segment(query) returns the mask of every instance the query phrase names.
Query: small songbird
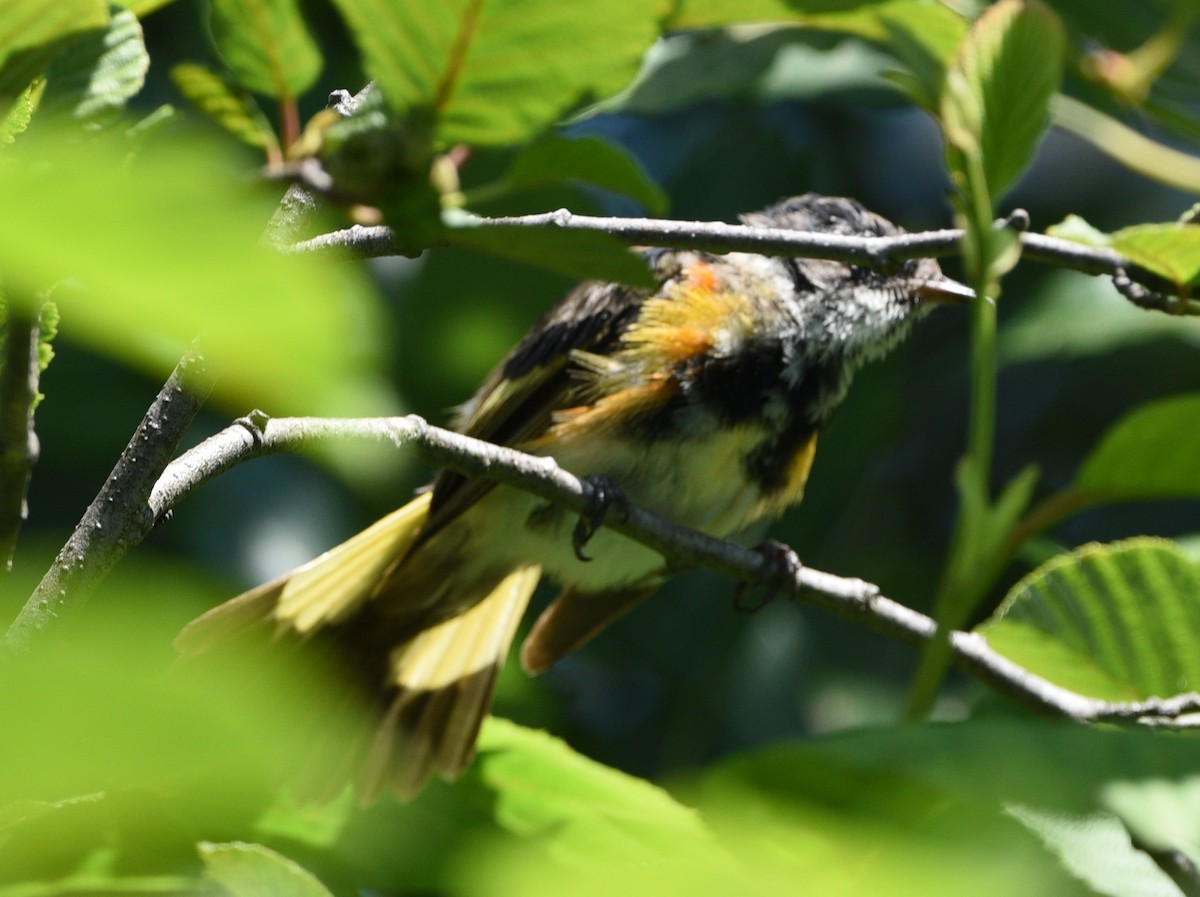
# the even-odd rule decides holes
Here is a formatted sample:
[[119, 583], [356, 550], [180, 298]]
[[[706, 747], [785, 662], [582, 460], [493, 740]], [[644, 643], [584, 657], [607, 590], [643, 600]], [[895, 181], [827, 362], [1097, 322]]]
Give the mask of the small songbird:
[[[970, 300], [972, 291], [943, 275], [934, 259], [908, 260], [888, 274], [829, 260], [650, 249], [644, 253], [659, 285], [655, 290], [595, 282], [582, 284], [542, 317], [459, 411], [456, 428], [467, 435], [549, 457], [577, 475], [604, 477], [632, 504], [715, 536], [735, 538], [801, 500], [821, 427], [835, 411], [860, 365], [889, 351], [935, 302]], [[563, 590], [535, 622], [519, 654], [525, 670], [536, 674], [575, 649], [655, 590], [667, 574], [661, 555], [608, 529], [600, 528], [581, 553], [571, 539], [576, 519], [560, 508], [512, 488], [442, 470], [418, 497], [348, 541], [292, 572], [219, 605], [187, 626], [176, 643], [185, 655], [207, 650], [250, 628], [268, 631], [276, 641], [319, 639], [331, 645], [379, 704], [378, 725], [347, 764], [365, 801], [389, 787], [402, 797], [413, 796], [434, 772], [454, 779], [468, 766], [498, 675], [534, 588], [544, 574]], [[807, 194], [742, 218], [749, 225], [856, 236], [888, 236], [901, 229], [852, 200]]]

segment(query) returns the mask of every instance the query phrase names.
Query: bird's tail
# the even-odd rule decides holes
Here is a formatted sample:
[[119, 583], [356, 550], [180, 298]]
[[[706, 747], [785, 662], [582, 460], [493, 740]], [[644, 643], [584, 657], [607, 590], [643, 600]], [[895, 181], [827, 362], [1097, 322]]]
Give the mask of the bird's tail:
[[[390, 786], [404, 799], [415, 795], [434, 772], [452, 779], [470, 763], [480, 726], [490, 706], [496, 679], [541, 571], [532, 566], [465, 583], [446, 583], [447, 591], [460, 586], [465, 592], [454, 595], [467, 611], [425, 627], [419, 612], [405, 616], [405, 605], [418, 609], [430, 605], [425, 595], [404, 596], [406, 581], [427, 579], [418, 571], [411, 577], [405, 575], [410, 553], [428, 519], [430, 496], [426, 493], [300, 568], [223, 603], [188, 624], [176, 638], [176, 648], [185, 656], [217, 651], [254, 634], [276, 645], [308, 640], [325, 644], [336, 665], [352, 673], [354, 681], [364, 684], [379, 712], [373, 731], [362, 738], [329, 732], [333, 719], [313, 719], [312, 748], [297, 786], [304, 796], [327, 797], [351, 778], [357, 783], [360, 799], [366, 803]], [[432, 543], [413, 553], [418, 564], [425, 560]]]

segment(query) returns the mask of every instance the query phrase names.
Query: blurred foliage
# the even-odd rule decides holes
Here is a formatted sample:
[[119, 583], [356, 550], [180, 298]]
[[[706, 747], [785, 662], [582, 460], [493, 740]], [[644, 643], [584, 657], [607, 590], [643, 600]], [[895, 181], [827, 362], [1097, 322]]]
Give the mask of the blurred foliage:
[[[3, 592], [0, 618], [11, 618], [104, 478], [164, 376], [200, 331], [223, 376], [192, 441], [249, 409], [344, 416], [412, 409], [441, 423], [539, 314], [581, 276], [644, 277], [612, 241], [472, 231], [462, 213], [511, 214], [552, 210], [724, 220], [804, 190], [852, 195], [911, 229], [945, 225], [955, 213], [974, 241], [969, 276], [1004, 289], [990, 322], [944, 309], [883, 363], [864, 370], [822, 441], [804, 503], [775, 529], [810, 566], [876, 581], [887, 595], [928, 610], [957, 525], [958, 575], [980, 601], [969, 621], [1027, 667], [1088, 694], [1132, 697], [1194, 687], [1195, 561], [1175, 545], [1197, 538], [1196, 322], [1132, 308], [1105, 281], [1019, 262], [990, 219], [1022, 206], [1038, 229], [1076, 215], [1064, 236], [1110, 245], [1175, 282], [1182, 299], [1196, 283], [1196, 226], [1178, 220], [1200, 191], [1184, 165], [1160, 172], [1131, 158], [1195, 160], [1200, 139], [1200, 36], [1193, 0], [944, 4], [931, 0], [695, 0], [673, 4], [210, 1], [10, 0], [0, 6], [0, 264], [6, 301], [62, 315], [35, 422], [42, 449], [29, 494], [30, 517]], [[174, 664], [170, 641], [182, 623], [223, 596], [305, 560], [396, 505], [427, 475], [399, 453], [335, 450], [312, 462], [282, 458], [237, 468], [192, 497], [90, 599], [25, 656], [0, 660], [0, 896], [112, 893], [355, 894], [725, 893], [1170, 894], [1179, 887], [1129, 840], [1197, 860], [1195, 746], [1187, 736], [1054, 725], [956, 678], [940, 689], [935, 721], [896, 726], [914, 656], [846, 622], [777, 602], [755, 615], [734, 614], [730, 582], [690, 573], [537, 682], [505, 670], [496, 711], [520, 724], [490, 720], [475, 764], [459, 784], [435, 783], [414, 802], [359, 807], [348, 792], [322, 805], [296, 805], [281, 783], [315, 720], [343, 719], [334, 736], [356, 731], [338, 673], [311, 656], [263, 677], [253, 654], [202, 670]], [[279, 257], [259, 243], [283, 188], [250, 177], [264, 161], [275, 175], [316, 163], [351, 201], [306, 229], [383, 218], [423, 253], [364, 265]], [[357, 91], [372, 76], [381, 88], [348, 122], [321, 110], [330, 90]], [[983, 383], [995, 392], [995, 414], [965, 435]], [[960, 501], [981, 524], [962, 535]]]

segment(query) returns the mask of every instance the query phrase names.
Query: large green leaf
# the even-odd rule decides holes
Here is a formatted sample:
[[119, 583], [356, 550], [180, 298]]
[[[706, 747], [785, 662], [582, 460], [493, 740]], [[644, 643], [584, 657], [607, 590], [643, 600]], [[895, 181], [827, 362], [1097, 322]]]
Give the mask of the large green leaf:
[[1200, 226], [1194, 223], [1172, 222], [1135, 225], [1107, 234], [1099, 230], [1077, 215], [1070, 215], [1060, 223], [1048, 229], [1047, 234], [1092, 246], [1109, 247], [1122, 254], [1135, 263], [1148, 269], [1179, 286], [1181, 290], [1200, 281]]
[[243, 86], [258, 93], [279, 98], [300, 96], [312, 85], [321, 71], [322, 57], [300, 14], [296, 0], [209, 0], [213, 38], [222, 57]]
[[1075, 815], [1041, 811], [1033, 807], [1014, 805], [1006, 808], [1010, 815], [1036, 834], [1050, 850], [1059, 857], [1064, 867], [1089, 886], [1088, 894], [1098, 894], [1107, 897], [1180, 897], [1179, 889], [1150, 856], [1131, 845], [1130, 830], [1123, 819], [1106, 811]]
[[[622, 895], [626, 897], [719, 894], [793, 895], [797, 893], [919, 895], [1067, 895], [1120, 893], [1119, 884], [1134, 870], [1162, 884], [1170, 881], [1129, 844], [1074, 837], [1071, 853], [1094, 870], [1087, 890], [1069, 878], [1073, 870], [1032, 820], [1051, 817], [1064, 823], [1087, 820], [1106, 808], [1105, 789], [1110, 782], [1158, 779], [1165, 788], [1181, 788], [1195, 769], [1194, 746], [1186, 740], [1144, 732], [1111, 732], [1041, 720], [994, 719], [877, 730], [780, 745], [729, 758], [702, 772], [682, 794], [711, 829], [709, 853], [689, 856], [683, 849], [631, 866], [618, 845], [555, 863], [542, 848], [561, 831], [586, 830], [592, 799], [606, 809], [619, 791], [571, 804], [548, 795], [556, 811], [554, 827], [529, 829], [534, 838], [481, 851], [477, 841], [462, 850], [455, 892], [467, 895]], [[523, 779], [506, 786], [532, 803], [542, 795]]]
[[1049, 122], [1049, 103], [1061, 79], [1065, 40], [1059, 22], [1052, 12], [1034, 0], [1001, 0], [986, 10], [971, 28], [968, 39], [961, 44], [948, 78], [947, 89], [942, 105], [942, 116], [948, 144], [980, 166], [989, 196], [993, 201], [1006, 191], [1029, 164], [1038, 143]]
[[204, 842], [197, 847], [204, 864], [207, 877], [231, 897], [332, 897], [330, 891], [313, 875], [298, 864], [284, 856], [259, 844], [241, 842], [223, 843]]
[[1158, 273], [1182, 287], [1196, 283], [1200, 278], [1200, 226], [1193, 224], [1169, 223], [1140, 225], [1123, 229], [1112, 234], [1111, 247], [1134, 262]]
[[1200, 571], [1194, 561], [1173, 543], [1160, 539], [1139, 538], [1110, 545], [1089, 545], [1054, 560], [1032, 572], [1012, 589], [995, 616], [978, 629], [994, 648], [1036, 674], [1083, 694], [1115, 701], [1170, 695], [1198, 688], [1200, 680]]
[[1160, 851], [1182, 851], [1195, 865], [1200, 866], [1200, 776], [1193, 776], [1178, 783], [1165, 780], [1154, 780], [1143, 782], [1114, 782], [1104, 789], [1104, 801], [1124, 822], [1141, 843]]
[[258, 406], [272, 412], [352, 413], [382, 408], [380, 382], [372, 371], [378, 331], [364, 274], [353, 267], [279, 256], [259, 244], [276, 199], [249, 186], [237, 163], [197, 134], [151, 143], [130, 165], [127, 142], [79, 139], [47, 133], [43, 142], [22, 139], [11, 151], [21, 154], [0, 169], [0, 194], [5, 197], [5, 214], [0, 222], [0, 262], [13, 298], [31, 297], [52, 287], [62, 315], [61, 334], [164, 377], [195, 338], [203, 334], [205, 352], [221, 374], [216, 395], [239, 411]]
[[[856, 103], [866, 89], [886, 87], [888, 79], [899, 80], [928, 107], [934, 107], [943, 72], [967, 26], [962, 16], [934, 0], [888, 0], [794, 4], [766, 1], [755, 4], [716, 1], [681, 3], [670, 24], [685, 29], [709, 28], [741, 22], [778, 22], [780, 27], [731, 28], [723, 32], [684, 30], [672, 35], [649, 54], [636, 83], [619, 101], [619, 109], [651, 113], [685, 106], [716, 97], [744, 98], [751, 95], [765, 102], [845, 93]], [[840, 41], [831, 47], [827, 35], [812, 37], [814, 30], [860, 37], [865, 41]], [[905, 69], [896, 71], [896, 61]]]
[[89, 118], [121, 110], [127, 101], [142, 89], [150, 63], [140, 24], [134, 14], [127, 10], [117, 10], [104, 30], [91, 31], [71, 37], [52, 61], [46, 73], [47, 83], [41, 106], [46, 112], [55, 109], [66, 110], [78, 118]]
[[14, 98], [26, 89], [33, 80], [44, 73], [46, 67], [70, 37], [80, 32], [104, 29], [109, 20], [109, 6], [105, 0], [7, 0], [0, 4], [0, 98]]
[[1186, 394], [1145, 404], [1118, 421], [1103, 437], [1084, 462], [1077, 478], [1076, 487], [1080, 491], [1097, 493], [1106, 498], [1147, 499], [1200, 496], [1200, 394]]
[[109, 19], [108, 4], [105, 0], [6, 0], [0, 7], [0, 64], [4, 64], [15, 51], [34, 48], [75, 32], [105, 27]]
[[714, 843], [697, 814], [651, 784], [589, 760], [549, 734], [520, 727], [499, 718], [490, 718], [481, 737], [475, 775], [483, 785], [494, 791], [494, 818], [505, 829], [525, 839], [538, 839], [554, 858], [569, 861], [606, 859], [639, 864], [666, 856], [714, 851]]
[[595, 137], [569, 138], [551, 133], [536, 140], [521, 151], [505, 175], [505, 180], [509, 186], [516, 188], [534, 187], [566, 180], [575, 180], [623, 194], [637, 201], [651, 213], [660, 214], [666, 209], [667, 199], [661, 188], [651, 181], [633, 157], [613, 143]]
[[363, 55], [365, 66], [395, 110], [423, 112], [433, 119], [437, 144], [505, 144], [530, 138], [579, 103], [613, 94], [631, 79], [643, 54], [657, 36], [668, 5], [660, 0], [612, 0], [608, 3], [566, 3], [559, 0], [443, 0], [434, 4], [419, 0], [335, 0]]

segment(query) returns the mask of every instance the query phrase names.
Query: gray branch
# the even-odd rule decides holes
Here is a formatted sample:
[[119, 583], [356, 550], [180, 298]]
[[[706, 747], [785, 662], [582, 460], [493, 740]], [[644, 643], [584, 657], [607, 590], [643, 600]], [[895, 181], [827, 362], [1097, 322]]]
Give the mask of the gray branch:
[[148, 501], [155, 485], [173, 457], [186, 430], [211, 390], [212, 380], [202, 357], [194, 351], [183, 358], [157, 396], [104, 484], [53, 563], [0, 642], [0, 652], [15, 653], [25, 650], [33, 639], [55, 619], [80, 606], [92, 589], [127, 552], [146, 537], [159, 515]]
[[[199, 444], [167, 467], [148, 500], [153, 514], [162, 515], [200, 485], [248, 458], [290, 450], [321, 439], [366, 438], [412, 447], [428, 463], [519, 488], [584, 515], [596, 502], [592, 485], [562, 469], [550, 458], [532, 456], [432, 426], [419, 417], [348, 419], [283, 418], [269, 420], [257, 412]], [[920, 645], [932, 639], [937, 625], [933, 619], [888, 598], [873, 584], [802, 567], [781, 584], [779, 569], [763, 553], [700, 533], [623, 502], [607, 515], [603, 524], [661, 553], [671, 569], [706, 567], [741, 581], [775, 589], [910, 644]], [[1041, 678], [994, 651], [980, 634], [954, 631], [949, 641], [956, 663], [969, 674], [1021, 702], [1051, 714], [1082, 722], [1128, 722], [1179, 729], [1200, 727], [1200, 695], [1194, 693], [1134, 702], [1108, 702], [1083, 696]]]
[[[525, 216], [484, 218], [464, 213], [456, 214], [450, 224], [459, 228], [527, 227], [604, 233], [633, 245], [661, 246], [721, 253], [738, 251], [777, 256], [826, 258], [884, 270], [910, 258], [954, 256], [960, 252], [963, 232], [957, 228], [881, 237], [865, 237], [785, 230], [712, 222], [680, 221], [640, 218], [612, 218], [578, 215], [561, 208], [552, 212]], [[1120, 285], [1132, 282], [1142, 289], [1122, 289], [1122, 294], [1140, 306], [1159, 310], [1180, 311], [1200, 315], [1200, 302], [1179, 299], [1173, 285], [1114, 251], [1035, 233], [1020, 232], [1023, 257], [1089, 274], [1116, 277]], [[411, 257], [419, 252], [385, 226], [355, 226], [294, 243], [288, 251], [298, 254], [327, 253], [351, 260], [396, 255]]]

